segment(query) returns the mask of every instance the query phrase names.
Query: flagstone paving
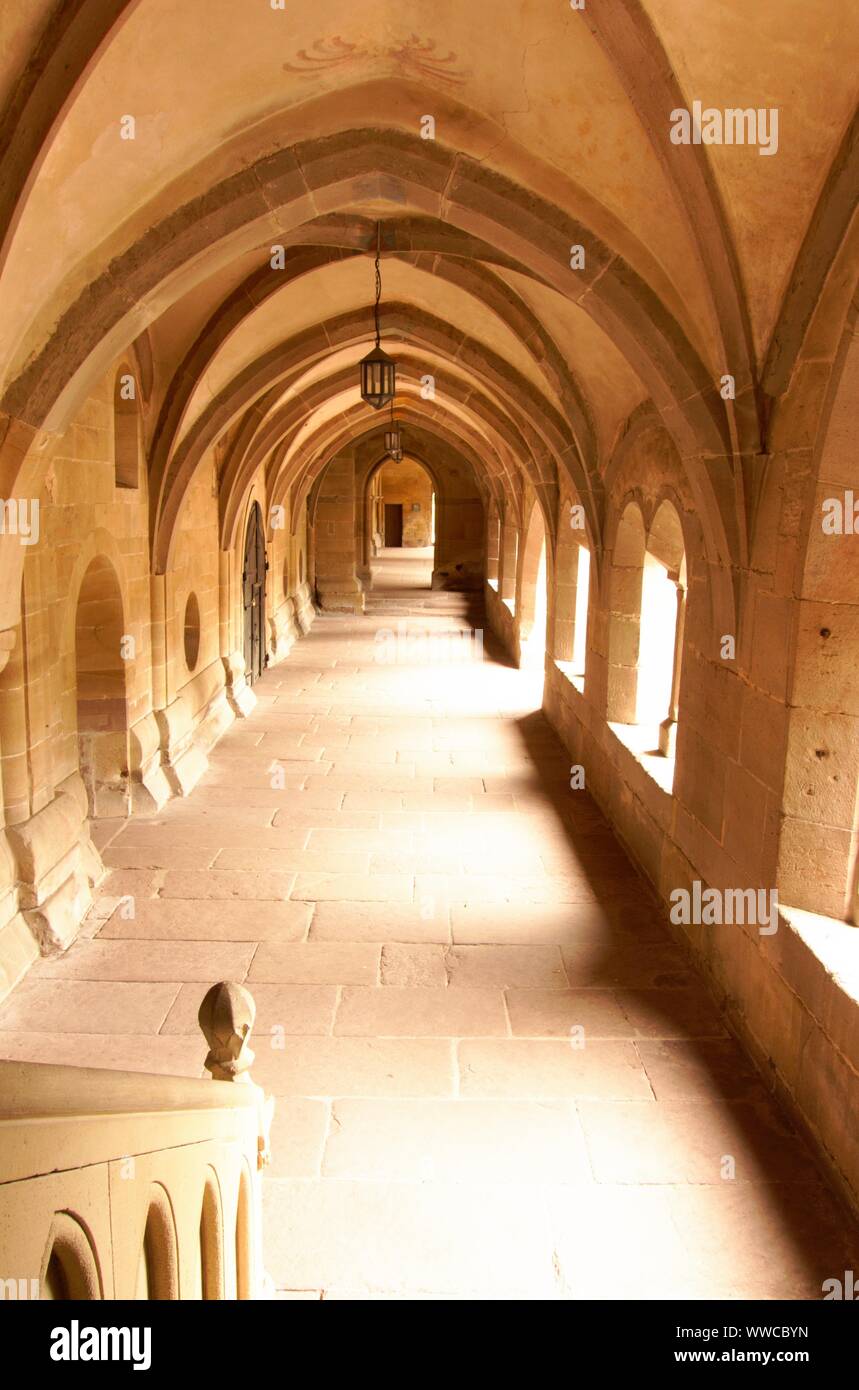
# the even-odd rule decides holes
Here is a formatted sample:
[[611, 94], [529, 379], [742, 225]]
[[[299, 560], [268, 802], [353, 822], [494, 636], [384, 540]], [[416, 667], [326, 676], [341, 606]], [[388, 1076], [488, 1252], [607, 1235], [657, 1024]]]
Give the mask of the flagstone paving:
[[[820, 1297], [822, 1281], [857, 1267], [857, 1240], [805, 1147], [780, 1114], [664, 926], [653, 900], [585, 791], [569, 791], [569, 758], [540, 712], [536, 679], [493, 659], [470, 661], [468, 603], [463, 597], [408, 593], [408, 567], [395, 562], [364, 616], [319, 616], [309, 636], [257, 684], [257, 709], [225, 735], [196, 791], [150, 820], [97, 826], [108, 875], [80, 940], [62, 958], [40, 962], [0, 1010], [0, 1057], [201, 1076], [205, 1050], [195, 1013], [208, 984], [227, 978], [246, 983], [257, 1001], [254, 1077], [277, 1097], [272, 1166], [265, 1180], [265, 1261], [283, 1298], [545, 1298]], [[416, 656], [406, 632], [438, 639]]]

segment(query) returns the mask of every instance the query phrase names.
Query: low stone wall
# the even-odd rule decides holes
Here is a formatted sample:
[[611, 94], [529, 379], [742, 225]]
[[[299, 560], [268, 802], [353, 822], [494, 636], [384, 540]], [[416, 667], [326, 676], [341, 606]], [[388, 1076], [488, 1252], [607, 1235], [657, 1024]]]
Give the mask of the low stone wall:
[[484, 582], [484, 593], [486, 617], [488, 628], [500, 642], [509, 658], [515, 665], [519, 665], [520, 653], [519, 629], [513, 610], [507, 602], [501, 599], [495, 586], [488, 582]]
[[239, 986], [226, 981], [213, 987], [202, 1001], [200, 1019], [210, 1050], [204, 1062], [212, 1081], [0, 1060], [0, 1292], [5, 1299], [255, 1299], [271, 1294], [262, 1260], [261, 1174], [268, 1161], [273, 1102], [248, 1077], [249, 1039], [255, 1008], [251, 996]]
[[[700, 883], [702, 892], [718, 883], [718, 875], [708, 872], [705, 835], [698, 854], [680, 849], [678, 817], [684, 815], [684, 844], [694, 844], [694, 823], [669, 789], [671, 765], [649, 768], [552, 659], [547, 662], [544, 709], [574, 763], [584, 767], [586, 789], [603, 811], [633, 861], [651, 883], [665, 909], [667, 929], [686, 950], [706, 980], [727, 1021], [755, 1061], [764, 1079], [812, 1142], [848, 1204], [859, 1211], [859, 1003], [856, 963], [859, 929], [847, 923], [779, 905], [776, 931], [763, 935], [755, 925], [680, 925], [670, 922], [671, 892]], [[492, 584], [485, 585], [487, 624], [513, 662], [520, 661], [519, 621]], [[654, 774], [665, 768], [662, 783]]]

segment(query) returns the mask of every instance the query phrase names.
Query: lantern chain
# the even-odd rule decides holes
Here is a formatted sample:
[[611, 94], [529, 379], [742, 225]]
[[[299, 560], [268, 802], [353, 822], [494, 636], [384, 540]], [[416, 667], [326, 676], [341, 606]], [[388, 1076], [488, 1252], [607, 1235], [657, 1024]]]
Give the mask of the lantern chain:
[[377, 222], [377, 246], [375, 262], [375, 288], [376, 292], [375, 301], [375, 317], [376, 347], [380, 347], [380, 325], [379, 310], [382, 288], [382, 284], [380, 266], [380, 224]]

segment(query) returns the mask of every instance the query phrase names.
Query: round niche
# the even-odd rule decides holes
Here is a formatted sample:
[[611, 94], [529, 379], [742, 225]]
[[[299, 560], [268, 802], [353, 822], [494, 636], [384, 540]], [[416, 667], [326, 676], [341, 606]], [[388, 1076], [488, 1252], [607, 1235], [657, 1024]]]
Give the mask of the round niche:
[[201, 631], [201, 625], [199, 604], [196, 594], [192, 592], [187, 599], [184, 618], [184, 650], [187, 667], [190, 673], [196, 668], [199, 655]]

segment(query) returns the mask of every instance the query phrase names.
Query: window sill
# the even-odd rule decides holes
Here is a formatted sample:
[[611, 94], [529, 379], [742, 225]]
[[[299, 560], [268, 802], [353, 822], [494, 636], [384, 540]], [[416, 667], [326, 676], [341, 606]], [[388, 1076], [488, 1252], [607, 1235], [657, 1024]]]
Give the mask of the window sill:
[[809, 947], [823, 964], [828, 975], [859, 1003], [859, 927], [852, 923], [778, 903], [779, 914]]
[[609, 721], [608, 726], [618, 740], [631, 754], [642, 768], [661, 789], [670, 795], [673, 790], [675, 759], [666, 756], [658, 751], [659, 725], [625, 724]]
[[556, 659], [555, 666], [571, 685], [577, 690], [579, 694], [584, 694], [585, 684], [585, 677], [584, 672], [578, 671], [571, 662], [563, 662]]

